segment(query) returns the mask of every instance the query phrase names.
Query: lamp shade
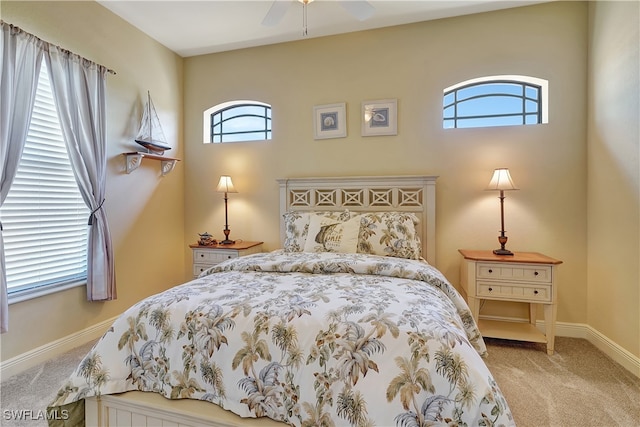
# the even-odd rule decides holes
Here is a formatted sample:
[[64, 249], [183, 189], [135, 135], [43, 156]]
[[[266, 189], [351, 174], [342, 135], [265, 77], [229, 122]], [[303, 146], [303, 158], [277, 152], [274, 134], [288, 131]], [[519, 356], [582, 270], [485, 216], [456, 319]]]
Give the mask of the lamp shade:
[[222, 175], [224, 176], [221, 176], [216, 190], [217, 192], [230, 193], [237, 193], [237, 191], [234, 187], [230, 176]]
[[499, 190], [503, 191], [512, 190], [518, 190], [510, 175], [508, 168], [498, 168], [500, 169], [495, 169], [492, 177], [486, 189], [487, 190]]

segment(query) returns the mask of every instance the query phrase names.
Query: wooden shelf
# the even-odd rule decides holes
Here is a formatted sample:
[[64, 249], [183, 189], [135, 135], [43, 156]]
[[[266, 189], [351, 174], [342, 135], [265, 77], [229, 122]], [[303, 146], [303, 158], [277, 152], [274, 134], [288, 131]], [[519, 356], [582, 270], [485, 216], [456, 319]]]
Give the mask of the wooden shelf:
[[161, 172], [162, 176], [164, 176], [171, 172], [174, 168], [179, 159], [167, 157], [155, 154], [150, 153], [138, 152], [128, 152], [123, 154], [126, 159], [126, 171], [128, 175], [130, 173], [139, 167], [141, 163], [143, 158], [161, 161]]
[[478, 322], [478, 326], [483, 337], [498, 338], [519, 341], [523, 341], [543, 343], [547, 343], [547, 337], [533, 325], [529, 323], [521, 322], [498, 321], [481, 319]]

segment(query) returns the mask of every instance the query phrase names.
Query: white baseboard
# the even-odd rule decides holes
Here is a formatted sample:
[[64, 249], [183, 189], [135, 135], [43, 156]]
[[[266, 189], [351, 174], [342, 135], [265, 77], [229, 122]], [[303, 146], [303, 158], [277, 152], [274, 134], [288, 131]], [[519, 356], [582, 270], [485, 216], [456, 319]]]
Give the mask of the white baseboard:
[[[595, 329], [586, 324], [560, 322], [556, 322], [556, 336], [585, 339], [616, 362], [635, 375], [640, 378], [640, 357], [634, 355]], [[480, 316], [481, 319], [520, 322], [528, 322], [528, 319], [499, 317], [495, 316]], [[544, 333], [544, 321], [538, 320], [535, 326]]]
[[97, 339], [101, 337], [113, 323], [118, 316], [116, 316], [80, 331], [34, 349], [7, 360], [0, 363], [0, 378], [5, 379], [17, 374], [75, 348]]
[[586, 339], [608, 356], [634, 374], [635, 376], [640, 377], [640, 358], [634, 355], [611, 340], [595, 329], [587, 325], [585, 325], [588, 329]]
[[[70, 350], [102, 336], [115, 320], [117, 316], [85, 329], [12, 358], [0, 363], [0, 378], [5, 379]], [[634, 355], [614, 342], [598, 331], [588, 325], [584, 324], [556, 322], [556, 335], [559, 336], [586, 339], [601, 351], [635, 375], [640, 378], [640, 358]], [[484, 319], [526, 322], [525, 319], [500, 318], [489, 316], [480, 316]], [[537, 321], [536, 327], [544, 331], [544, 321]]]

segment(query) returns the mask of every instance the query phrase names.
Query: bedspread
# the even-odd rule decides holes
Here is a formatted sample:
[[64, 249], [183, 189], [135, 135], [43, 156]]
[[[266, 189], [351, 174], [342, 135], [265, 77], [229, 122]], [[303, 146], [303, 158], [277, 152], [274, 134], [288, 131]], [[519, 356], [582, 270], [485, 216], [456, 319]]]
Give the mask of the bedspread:
[[96, 395], [138, 390], [159, 393], [170, 399], [188, 398], [210, 401], [243, 417], [267, 417], [297, 426], [343, 426], [515, 425], [508, 405], [481, 357], [487, 351], [466, 303], [438, 270], [422, 261], [357, 254], [316, 253], [287, 253], [278, 251], [231, 259], [210, 269], [194, 280], [143, 300], [124, 312], [92, 349], [56, 395], [52, 408]]

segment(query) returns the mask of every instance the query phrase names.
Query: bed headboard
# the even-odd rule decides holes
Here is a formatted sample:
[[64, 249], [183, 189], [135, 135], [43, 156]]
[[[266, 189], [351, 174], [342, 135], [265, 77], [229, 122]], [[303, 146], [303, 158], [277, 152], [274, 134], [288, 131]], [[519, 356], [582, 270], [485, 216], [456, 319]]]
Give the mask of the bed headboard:
[[281, 243], [285, 238], [285, 227], [282, 215], [289, 211], [341, 211], [347, 209], [353, 212], [377, 212], [384, 211], [413, 212], [420, 219], [419, 233], [422, 244], [422, 255], [430, 264], [435, 265], [436, 259], [435, 222], [436, 208], [435, 185], [437, 176], [377, 176], [375, 177], [329, 177], [307, 178], [286, 178], [278, 179], [280, 190], [280, 233]]

